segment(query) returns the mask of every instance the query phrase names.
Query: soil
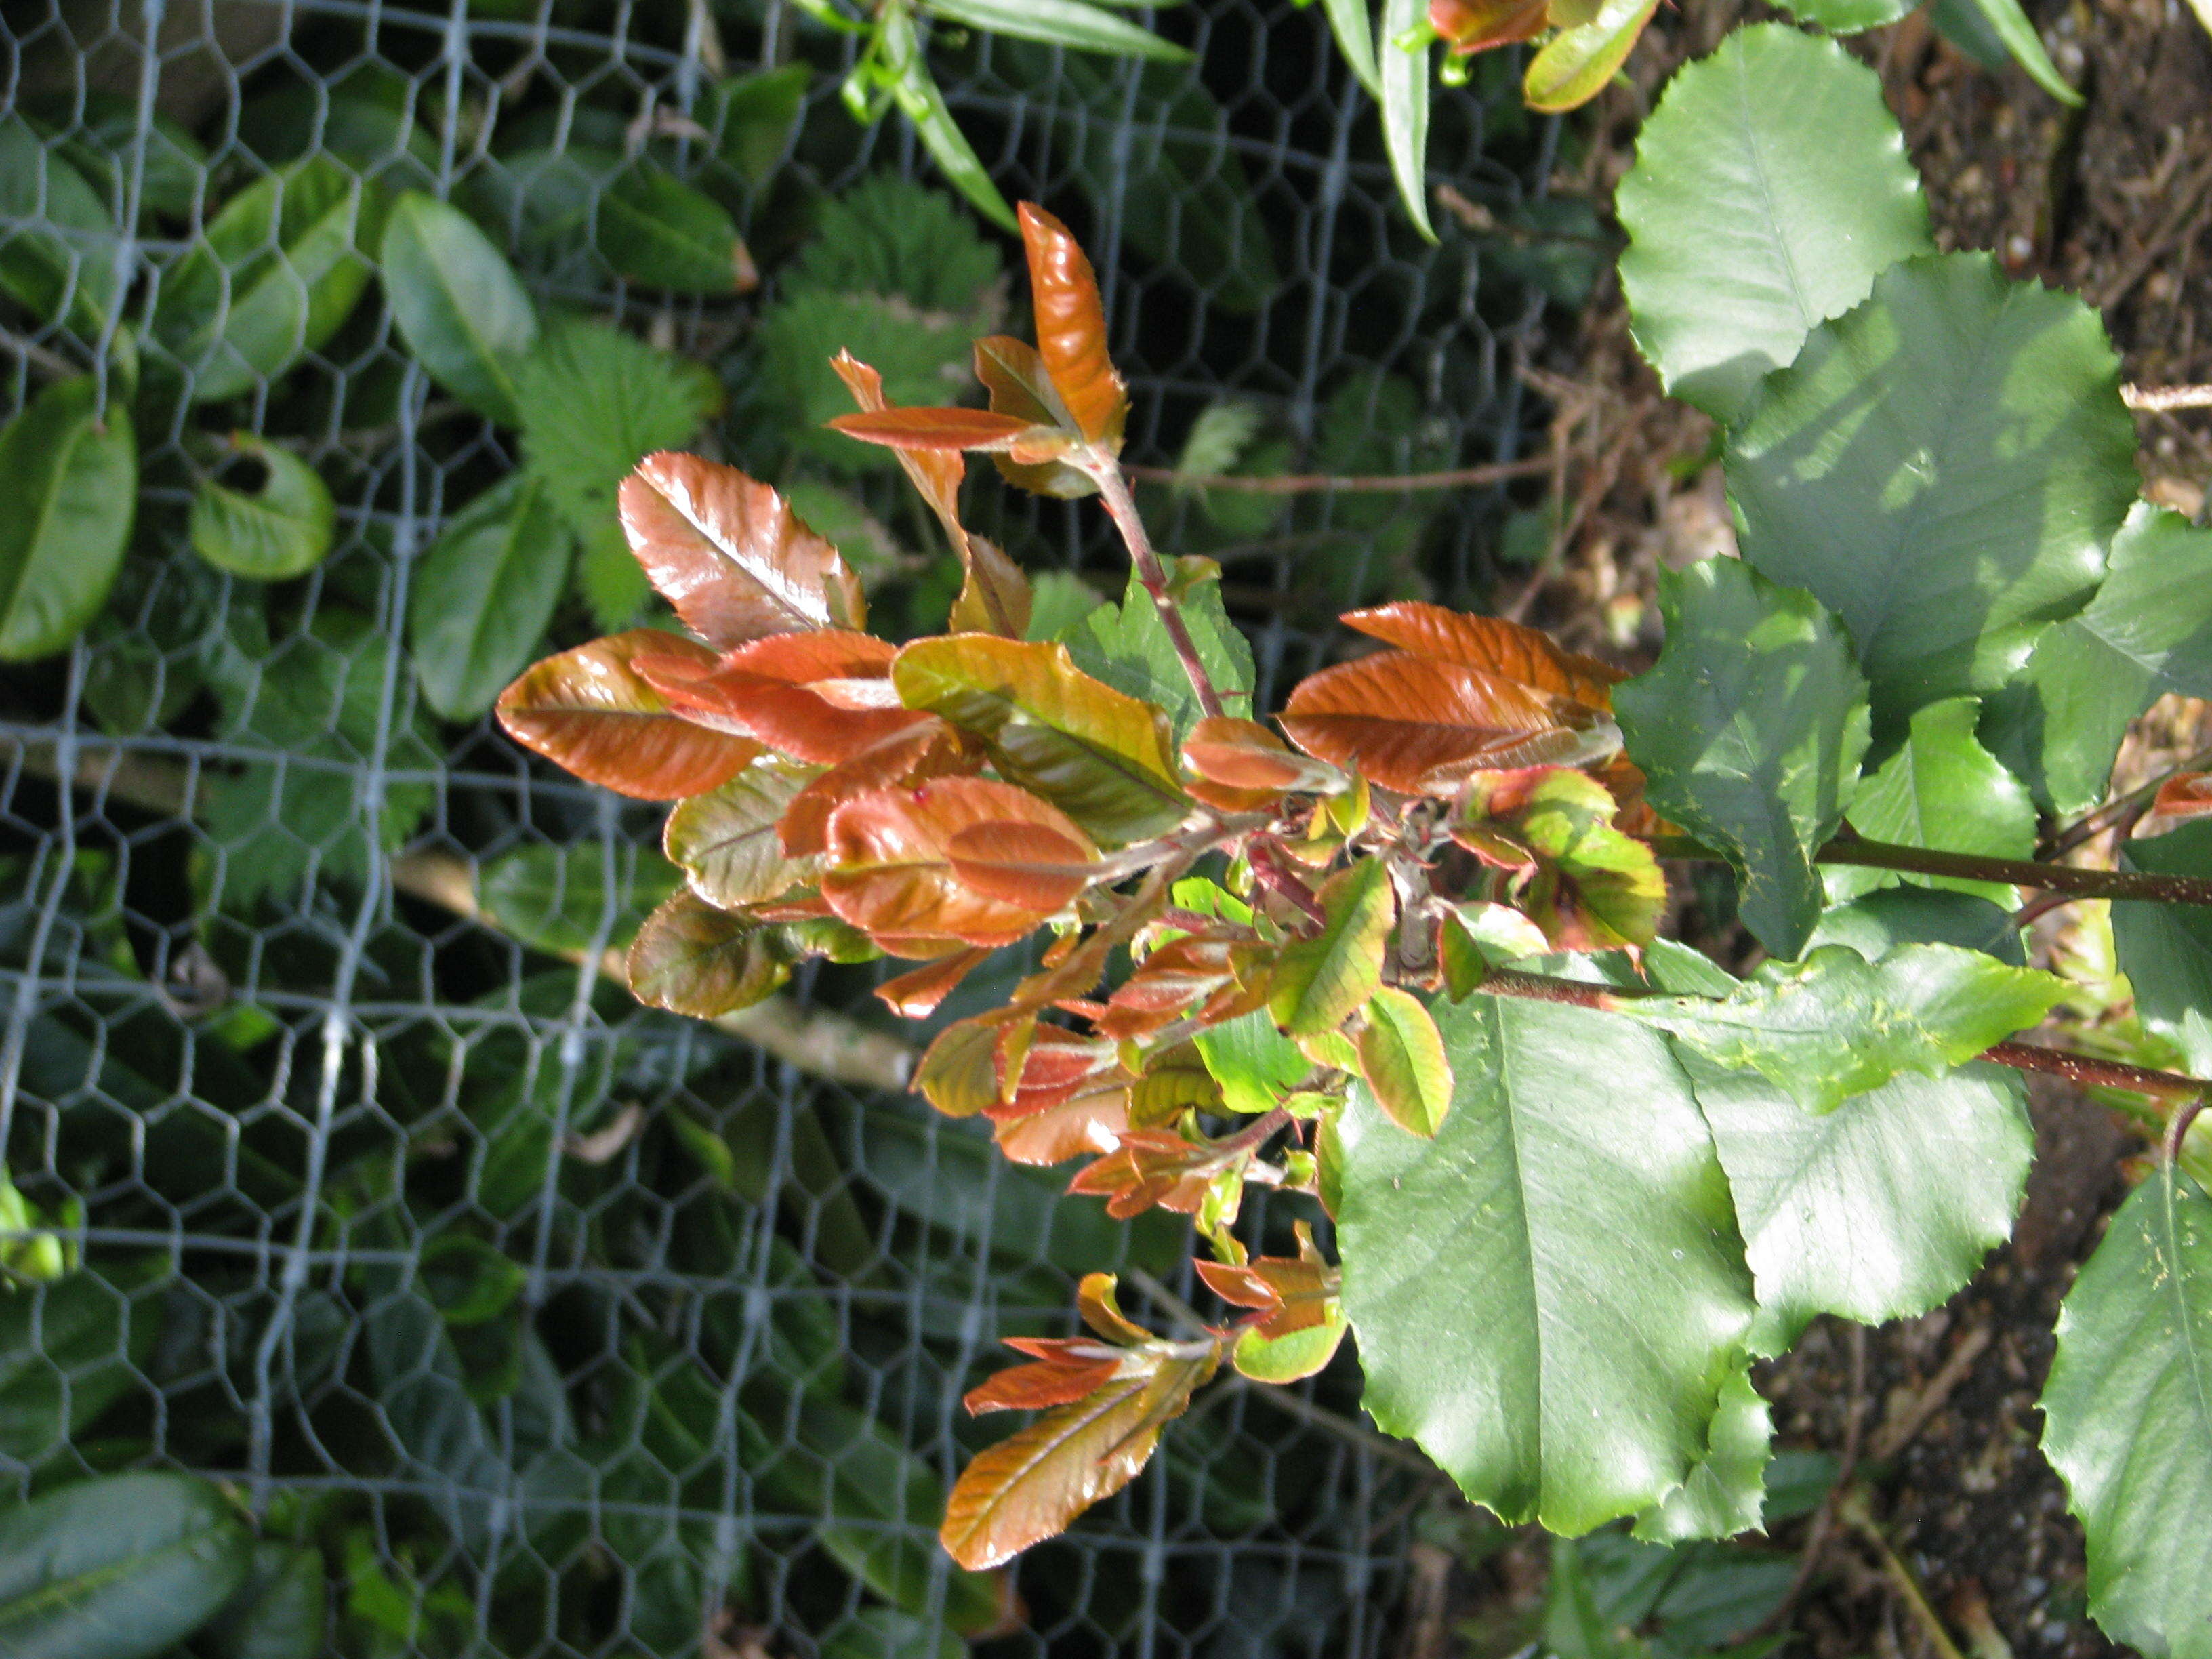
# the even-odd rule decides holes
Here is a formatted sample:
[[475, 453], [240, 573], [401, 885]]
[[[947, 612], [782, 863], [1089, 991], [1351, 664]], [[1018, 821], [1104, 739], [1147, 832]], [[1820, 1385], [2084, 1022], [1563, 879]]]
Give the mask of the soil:
[[[2129, 1185], [2137, 1129], [2064, 1085], [2031, 1079], [2039, 1158], [2014, 1238], [1942, 1310], [1869, 1331], [1825, 1320], [1758, 1380], [1774, 1408], [1778, 1446], [1844, 1453], [1856, 1413], [1866, 1527], [1826, 1527], [1784, 1651], [1820, 1656], [1940, 1654], [1930, 1619], [1972, 1659], [2086, 1659], [2119, 1652], [2086, 1619], [2082, 1538], [2039, 1451], [2037, 1408], [2059, 1303]], [[2010, 273], [2077, 293], [2102, 312], [2133, 386], [2212, 383], [2212, 40], [2179, 0], [2075, 0], [2030, 8], [2063, 74], [2087, 94], [2083, 109], [2066, 111], [2015, 69], [1990, 74], [1934, 33], [1923, 12], [1850, 43], [1879, 72], [1926, 184], [1940, 246], [1994, 251]], [[1666, 399], [1633, 349], [1617, 292], [1602, 293], [1540, 381], [1557, 410], [1553, 435], [1563, 525], [1553, 560], [1501, 594], [1499, 607], [1583, 646], [1633, 656], [1658, 644], [1651, 597], [1657, 570], [1734, 548], [1708, 420]], [[1506, 1652], [1527, 1641], [1542, 1592], [1542, 1545], [1521, 1538], [1469, 1571], [1454, 1550], [1418, 1547], [1402, 1651], [1410, 1659]], [[1668, 73], [1741, 21], [1773, 15], [1737, 0], [1695, 1], [1658, 22], [1598, 112], [1596, 139], [1555, 185], [1604, 205], [1632, 159], [1634, 132]], [[2145, 495], [2203, 521], [2212, 472], [2212, 409], [2138, 416]], [[2122, 758], [2123, 784], [2153, 775], [2160, 759], [2199, 748], [2212, 725], [2204, 706], [2169, 699], [2147, 715]], [[1773, 1542], [1802, 1552], [1814, 1522], [1779, 1527]], [[2075, 856], [2108, 861], [2111, 847], [2093, 843]], [[1915, 1613], [1905, 1577], [1925, 1595], [1926, 1613]], [[1699, 940], [1735, 956], [1744, 940]], [[1903, 1571], [1882, 1563], [1877, 1533]]]

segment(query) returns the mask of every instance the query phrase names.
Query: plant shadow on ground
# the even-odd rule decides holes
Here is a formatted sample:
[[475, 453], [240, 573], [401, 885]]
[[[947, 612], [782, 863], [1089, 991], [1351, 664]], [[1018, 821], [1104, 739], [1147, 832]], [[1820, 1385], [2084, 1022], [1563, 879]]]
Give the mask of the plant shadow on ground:
[[[2030, 1085], [2038, 1155], [2013, 1241], [1991, 1255], [1972, 1283], [1935, 1313], [1864, 1331], [1826, 1317], [1756, 1380], [1773, 1407], [1778, 1451], [1826, 1455], [1809, 1473], [1834, 1469], [1857, 1410], [1863, 1525], [1836, 1520], [1789, 1620], [1782, 1652], [1830, 1656], [1942, 1654], [1929, 1618], [1971, 1659], [2118, 1655], [2086, 1617], [2081, 1534], [2042, 1455], [2037, 1399], [2051, 1362], [2057, 1306], [2130, 1186], [2116, 1161], [2141, 1142], [2129, 1120], [2052, 1079]], [[2132, 384], [2159, 386], [2212, 382], [2212, 43], [2186, 12], [2142, 0], [2029, 8], [2063, 72], [2088, 96], [2077, 113], [2042, 95], [2016, 67], [1991, 73], [1935, 35], [1922, 11], [1851, 43], [1878, 70], [1926, 187], [1938, 247], [1990, 250], [2008, 275], [2075, 292], [2101, 312]], [[1709, 419], [1662, 396], [1631, 343], [1617, 285], [1608, 280], [1584, 317], [1582, 337], [1534, 375], [1555, 406], [1551, 552], [1503, 584], [1497, 605], [1581, 647], [1628, 641], [1656, 654], [1660, 635], [1651, 595], [1658, 571], [1735, 548]], [[1771, 1576], [1741, 1575], [1741, 1620], [1704, 1631], [1638, 1597], [1633, 1565], [1586, 1553], [1576, 1575], [1639, 1620], [1577, 1631], [1547, 1539], [1504, 1529], [1446, 1498], [1421, 1516], [1397, 1650], [1406, 1659], [1549, 1651], [1605, 1656], [1708, 1652], [1757, 1625], [1775, 1600]], [[1766, 8], [1725, 0], [1662, 15], [1596, 112], [1598, 133], [1558, 185], [1605, 211], [1665, 77]], [[2212, 468], [2212, 412], [2140, 414], [2137, 458], [2148, 498], [2203, 522]], [[2120, 757], [2118, 787], [2151, 775], [2212, 741], [2212, 708], [2169, 697], [2138, 722]], [[1681, 933], [1735, 966], [1751, 947], [1724, 892], [1686, 869], [1672, 872], [1688, 907]], [[1778, 1549], [1795, 1565], [1819, 1521], [1802, 1500], [1770, 1533], [1729, 1547], [1756, 1567]], [[2074, 946], [2063, 910], [2037, 924], [2030, 949]], [[1869, 1534], [1876, 1532], [1926, 1601], [1923, 1617]], [[2102, 836], [2083, 852], [2109, 866]]]

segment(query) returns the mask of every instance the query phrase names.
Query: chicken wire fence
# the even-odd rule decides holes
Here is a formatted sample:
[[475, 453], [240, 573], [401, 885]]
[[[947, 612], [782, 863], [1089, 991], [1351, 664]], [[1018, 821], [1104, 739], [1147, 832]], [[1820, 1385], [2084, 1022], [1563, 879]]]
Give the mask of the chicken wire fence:
[[[6, 667], [0, 756], [0, 1138], [11, 1183], [0, 1316], [0, 1460], [16, 1498], [131, 1468], [183, 1468], [220, 1482], [305, 1576], [313, 1651], [368, 1655], [935, 1655], [942, 1653], [1367, 1654], [1385, 1644], [1420, 1474], [1362, 1436], [1348, 1359], [1291, 1394], [1218, 1387], [1129, 1490], [1004, 1576], [961, 1575], [935, 1546], [944, 1491], [972, 1451], [1004, 1431], [959, 1409], [1007, 1334], [1066, 1331], [1074, 1277], [1103, 1267], [1163, 1329], [1195, 1285], [1183, 1225], [1121, 1224], [892, 1086], [915, 1037], [872, 1005], [873, 968], [823, 964], [727, 1030], [641, 1010], [602, 968], [675, 877], [657, 854], [659, 811], [567, 781], [475, 718], [426, 702], [424, 560], [458, 517], [521, 466], [582, 475], [657, 441], [631, 380], [584, 378], [503, 424], [447, 396], [394, 325], [365, 234], [339, 251], [360, 275], [339, 305], [265, 182], [323, 164], [355, 207], [415, 191], [460, 204], [512, 259], [539, 307], [713, 374], [690, 445], [787, 482], [883, 556], [878, 615], [940, 624], [948, 584], [883, 477], [791, 435], [810, 404], [776, 353], [900, 349], [854, 295], [906, 327], [1003, 314], [1014, 246], [960, 208], [892, 193], [839, 289], [799, 291], [810, 237], [872, 181], [944, 182], [898, 115], [863, 127], [839, 103], [854, 43], [778, 1], [458, 0], [443, 12], [353, 0], [7, 0], [0, 240], [9, 414], [82, 382], [99, 429], [135, 430], [137, 514], [115, 586], [73, 641]], [[1165, 69], [939, 28], [930, 49], [953, 113], [1004, 190], [1060, 209], [1093, 252], [1133, 398], [1131, 459], [1260, 472], [1391, 473], [1513, 459], [1528, 434], [1517, 374], [1593, 240], [1544, 191], [1557, 136], [1481, 85], [1440, 98], [1431, 178], [1458, 192], [1431, 248], [1404, 222], [1369, 104], [1332, 52], [1319, 12], [1269, 0], [1206, 0], [1149, 16], [1197, 60]], [[1532, 526], [1489, 492], [1267, 495], [1152, 487], [1164, 543], [1212, 556], [1258, 651], [1261, 700], [1321, 659], [1334, 609], [1391, 593], [1468, 599]], [[202, 515], [217, 485], [269, 510], [287, 457], [308, 464], [335, 504], [328, 549], [312, 568], [262, 580]], [[522, 629], [525, 661], [622, 619], [606, 490], [578, 489], [575, 574]], [[993, 479], [969, 492], [1029, 565], [1120, 583], [1089, 509], [1006, 497]], [[266, 300], [265, 256], [280, 249], [276, 343], [198, 349], [182, 301], [222, 240], [215, 314]], [[645, 262], [655, 235], [726, 222], [745, 237], [722, 293]], [[732, 136], [764, 72], [799, 64], [793, 108]], [[973, 981], [941, 1019], [1003, 998], [1012, 971]], [[599, 422], [562, 447], [553, 412]]]

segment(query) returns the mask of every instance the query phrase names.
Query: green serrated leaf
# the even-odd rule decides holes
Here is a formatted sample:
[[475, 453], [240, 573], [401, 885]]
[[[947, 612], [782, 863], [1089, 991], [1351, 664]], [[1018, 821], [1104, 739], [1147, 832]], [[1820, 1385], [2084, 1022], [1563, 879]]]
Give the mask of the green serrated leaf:
[[1772, 375], [1730, 441], [1726, 467], [1745, 559], [1773, 580], [1806, 586], [1848, 625], [1881, 721], [1891, 725], [1930, 701], [1996, 688], [2021, 668], [2047, 625], [2082, 608], [2104, 575], [2105, 548], [2120, 527], [2137, 489], [2133, 421], [2118, 395], [2118, 363], [2097, 315], [2069, 294], [2006, 281], [1987, 254], [1954, 254], [1917, 259], [1885, 272], [1861, 307], [1812, 331], [1795, 363]]
[[2044, 1451], [2068, 1486], [2069, 1507], [2087, 1534], [2088, 1611], [2110, 1638], [2161, 1659], [2204, 1659], [2212, 1655], [2212, 1577], [2203, 1571], [2204, 1528], [2212, 1511], [2212, 1199], [2185, 1173], [2164, 1164], [2131, 1194], [2066, 1297], [2057, 1321], [2057, 1349], [2041, 1400]]
[[58, 380], [43, 389], [0, 433], [0, 661], [29, 660], [64, 650], [97, 614], [116, 578], [127, 548], [137, 495], [137, 448], [128, 411], [118, 399], [101, 414], [99, 386], [91, 376]]
[[1753, 1069], [1812, 1113], [1825, 1113], [1904, 1073], [1938, 1077], [2041, 1019], [2065, 993], [2065, 982], [2053, 975], [2007, 965], [1984, 954], [1938, 944], [1900, 946], [1874, 963], [1840, 945], [1818, 947], [1796, 963], [1768, 963], [1727, 999], [1629, 999], [1626, 1013], [1672, 1033], [1681, 1044], [1725, 1067]]
[[[1121, 604], [1100, 605], [1062, 636], [1071, 655], [1083, 671], [1125, 693], [1166, 709], [1178, 747], [1204, 712], [1152, 597], [1132, 572]], [[1228, 617], [1221, 598], [1218, 568], [1201, 570], [1182, 586], [1177, 608], [1228, 714], [1249, 718], [1256, 672], [1249, 641]]]
[[1753, 1387], [1747, 1361], [1729, 1374], [1710, 1430], [1706, 1455], [1690, 1472], [1682, 1487], [1638, 1516], [1632, 1534], [1640, 1540], [1673, 1544], [1695, 1540], [1727, 1538], [1760, 1528], [1765, 1503], [1765, 1474], [1771, 1459], [1772, 1425], [1767, 1403]]
[[1429, 242], [1437, 241], [1429, 213], [1425, 173], [1431, 95], [1431, 48], [1434, 35], [1429, 26], [1427, 0], [1383, 0], [1377, 45], [1379, 93], [1386, 149], [1401, 200], [1415, 227]]
[[1713, 54], [1679, 70], [1638, 137], [1636, 164], [1619, 186], [1618, 215], [1632, 239], [1619, 265], [1638, 343], [1673, 393], [1725, 420], [1745, 410], [1765, 373], [1793, 361], [1812, 327], [1857, 305], [1889, 264], [1931, 251], [1924, 198], [1875, 74], [1837, 46], [1779, 24], [1735, 29]]
[[163, 274], [151, 324], [153, 339], [189, 380], [189, 396], [197, 403], [236, 397], [267, 385], [328, 341], [356, 306], [372, 273], [368, 254], [380, 237], [384, 199], [375, 187], [328, 155], [318, 155], [264, 177], [229, 198], [182, 259]]
[[1426, 1006], [1418, 998], [1395, 987], [1383, 987], [1376, 991], [1367, 1006], [1367, 1022], [1355, 1040], [1358, 1072], [1377, 1104], [1402, 1129], [1424, 1138], [1433, 1138], [1451, 1107], [1453, 1073], [1436, 1024]]
[[409, 640], [423, 696], [435, 713], [448, 720], [471, 720], [482, 715], [535, 657], [567, 581], [574, 555], [574, 536], [536, 475], [525, 471], [495, 487], [457, 515], [415, 568], [410, 595]]
[[252, 433], [239, 433], [231, 440], [232, 451], [259, 464], [264, 473], [258, 488], [242, 490], [204, 478], [195, 489], [188, 531], [193, 550], [216, 568], [255, 580], [283, 580], [305, 574], [328, 555], [336, 531], [336, 507], [328, 488], [309, 462]]
[[402, 339], [434, 381], [465, 404], [503, 426], [521, 423], [513, 374], [514, 363], [534, 345], [539, 331], [536, 307], [502, 253], [465, 213], [426, 194], [410, 191], [395, 203], [386, 226], [380, 255], [384, 290]]
[[1753, 1310], [1725, 1180], [1689, 1085], [1661, 1037], [1614, 1016], [1570, 1006], [1480, 996], [1436, 1011], [1455, 1079], [1451, 1110], [1433, 1141], [1403, 1134], [1358, 1086], [1334, 1130], [1342, 1163], [1338, 1215], [1345, 1301], [1368, 1380], [1363, 1402], [1385, 1431], [1416, 1438], [1468, 1494], [1508, 1521], [1574, 1534], [1662, 1502], [1707, 1454], [1712, 1422]]
[[2122, 738], [2129, 725], [2163, 693], [2212, 696], [2212, 530], [2197, 528], [2178, 514], [2138, 502], [2112, 544], [2110, 572], [2086, 610], [2045, 631], [2021, 673], [1990, 698], [1989, 731], [1991, 748], [2035, 787], [2039, 799], [2064, 816], [2083, 811], [2103, 800]]
[[[1862, 779], [1848, 815], [1852, 828], [1865, 837], [1891, 843], [2021, 860], [2033, 858], [2037, 825], [2035, 806], [2024, 784], [1981, 746], [1975, 734], [1980, 704], [1973, 698], [1957, 698], [1924, 706], [1911, 716], [1909, 739], [1874, 775]], [[1822, 872], [1829, 896], [1839, 902], [1899, 882], [1954, 889], [2003, 903], [2014, 902], [2014, 891], [2008, 884], [1931, 877], [1902, 876], [1860, 866], [1834, 866]]]
[[1317, 933], [1290, 941], [1280, 949], [1269, 985], [1268, 1010], [1278, 1026], [1292, 1036], [1332, 1032], [1375, 994], [1380, 983], [1383, 945], [1395, 919], [1395, 897], [1384, 860], [1362, 859], [1329, 878], [1317, 895], [1327, 918]]
[[1199, 1032], [1193, 1039], [1207, 1070], [1221, 1088], [1224, 1109], [1245, 1115], [1258, 1115], [1273, 1109], [1314, 1068], [1304, 1051], [1281, 1033], [1266, 1011], [1257, 1010]]
[[152, 1659], [192, 1633], [228, 1601], [244, 1581], [251, 1562], [252, 1537], [238, 1511], [210, 1482], [168, 1473], [141, 1473], [80, 1481], [0, 1515], [0, 1649], [19, 1659]]
[[1843, 820], [1869, 738], [1867, 689], [1838, 621], [1803, 591], [1781, 587], [1735, 561], [1711, 559], [1661, 579], [1660, 602], [1667, 623], [1666, 649], [1651, 672], [1616, 689], [1613, 705], [1630, 755], [1647, 775], [1649, 798], [1657, 810], [1728, 857], [1742, 879], [1741, 915], [1777, 957], [1795, 957], [1818, 918], [1823, 892], [1813, 856]]

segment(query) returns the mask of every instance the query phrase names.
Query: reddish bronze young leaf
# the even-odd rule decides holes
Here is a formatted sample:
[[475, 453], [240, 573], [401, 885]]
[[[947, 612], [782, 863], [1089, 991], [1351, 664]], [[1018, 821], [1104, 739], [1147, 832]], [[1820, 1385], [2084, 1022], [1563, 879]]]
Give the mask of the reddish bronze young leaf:
[[2142, 819], [2133, 834], [2140, 839], [2161, 835], [2192, 819], [2212, 813], [2212, 773], [2186, 772], [2170, 776], [2159, 788], [2151, 811]]
[[1611, 687], [1626, 676], [1622, 672], [1590, 657], [1563, 650], [1541, 632], [1499, 618], [1471, 616], [1423, 602], [1402, 601], [1344, 614], [1341, 620], [1348, 626], [1409, 653], [1480, 670], [1601, 712], [1609, 711]]
[[1285, 1383], [1317, 1373], [1333, 1357], [1347, 1327], [1340, 1300], [1341, 1274], [1319, 1255], [1306, 1224], [1300, 1220], [1296, 1228], [1300, 1255], [1296, 1259], [1260, 1258], [1244, 1265], [1200, 1261], [1194, 1264], [1210, 1288], [1228, 1303], [1261, 1311], [1262, 1316], [1243, 1326], [1234, 1351], [1237, 1370], [1255, 1380]]
[[1129, 1127], [1130, 1091], [1125, 1078], [1120, 1085], [1078, 1094], [1025, 1116], [996, 1120], [994, 1135], [1002, 1153], [1014, 1162], [1033, 1166], [1052, 1166], [1079, 1157], [1111, 1153]]
[[821, 628], [862, 629], [866, 622], [865, 601], [857, 579], [831, 545], [805, 525], [775, 491], [731, 467], [686, 454], [665, 452], [647, 456], [620, 488], [620, 514], [631, 548], [653, 583], [693, 630], [715, 647], [727, 648], [765, 635]]
[[1095, 1023], [1102, 1035], [1119, 1039], [1144, 1036], [1179, 1018], [1235, 980], [1234, 950], [1256, 937], [1247, 928], [1176, 939], [1151, 952], [1111, 995], [1107, 1012]]
[[1603, 715], [1570, 701], [1465, 665], [1388, 651], [1322, 671], [1297, 686], [1279, 721], [1293, 742], [1313, 756], [1358, 772], [1376, 785], [1407, 794], [1451, 794], [1473, 771], [1599, 758], [1616, 742]]
[[861, 794], [898, 785], [913, 785], [937, 777], [971, 775], [981, 769], [982, 754], [942, 720], [933, 716], [894, 730], [817, 777], [791, 801], [778, 828], [786, 853], [795, 857], [821, 853], [826, 848], [828, 821], [839, 805]]
[[[935, 513], [962, 560], [966, 580], [951, 612], [950, 630], [988, 632], [1018, 639], [1024, 636], [1031, 613], [1032, 598], [1029, 582], [1018, 566], [992, 543], [969, 532], [958, 515], [958, 493], [965, 474], [965, 459], [959, 453], [899, 448], [895, 452], [911, 483]], [[882, 413], [894, 407], [883, 392], [881, 376], [872, 368], [842, 351], [832, 364], [864, 413]]]
[[1098, 857], [1087, 840], [1074, 840], [1042, 824], [1007, 822], [974, 824], [957, 832], [947, 845], [954, 871], [963, 883], [976, 892], [1044, 914], [1060, 910], [1090, 884]]
[[1196, 1356], [1162, 1351], [1149, 1375], [1140, 1366], [1117, 1375], [1089, 1396], [1054, 1408], [1007, 1440], [979, 1455], [962, 1474], [951, 1494], [940, 1539], [956, 1562], [974, 1571], [997, 1565], [1038, 1541], [1058, 1534], [1084, 1510], [1126, 1486], [1150, 1458], [1164, 1425], [1187, 1409], [1191, 1395], [1218, 1369], [1218, 1350], [1210, 1346]]
[[790, 964], [758, 925], [708, 905], [689, 890], [679, 890], [647, 917], [629, 948], [626, 964], [632, 992], [642, 1003], [693, 1018], [713, 1018], [753, 1006], [765, 999], [788, 979]]
[[704, 647], [659, 629], [640, 629], [602, 639], [538, 662], [503, 692], [497, 706], [501, 723], [515, 739], [589, 782], [641, 799], [668, 801], [713, 788], [733, 776], [763, 751], [757, 742], [691, 725], [674, 714], [634, 662], [649, 668], [679, 663], [711, 666], [714, 655]]
[[1429, 15], [1431, 25], [1456, 55], [1464, 55], [1534, 38], [1548, 26], [1550, 0], [1431, 0]]
[[1333, 791], [1345, 787], [1349, 781], [1340, 769], [1290, 750], [1279, 738], [1256, 722], [1229, 716], [1214, 716], [1200, 720], [1185, 740], [1182, 757], [1187, 768], [1202, 780], [1234, 790], [1278, 794], [1291, 791]]
[[1048, 442], [1054, 434], [1017, 418], [963, 407], [900, 408], [835, 417], [827, 424], [847, 436], [896, 449], [930, 452], [1012, 452], [1025, 444]]
[[1028, 936], [1050, 911], [980, 893], [962, 880], [952, 866], [951, 844], [960, 831], [979, 823], [1028, 823], [1051, 830], [1079, 848], [1091, 845], [1071, 819], [1044, 801], [1008, 784], [973, 778], [945, 778], [909, 790], [884, 789], [847, 801], [830, 818], [828, 834], [830, 867], [821, 880], [824, 896], [839, 916], [874, 936], [885, 950], [899, 955], [935, 957], [949, 940], [975, 945], [1002, 945]]
[[1039, 353], [1052, 382], [1083, 438], [1119, 453], [1127, 406], [1126, 386], [1109, 356], [1105, 317], [1093, 270], [1075, 239], [1055, 217], [1033, 204], [1024, 203], [1019, 212], [1030, 270]]
[[877, 987], [874, 993], [893, 1012], [906, 1018], [926, 1019], [965, 978], [993, 953], [988, 949], [977, 947], [958, 951], [897, 976]]
[[777, 898], [816, 878], [817, 860], [787, 858], [777, 834], [777, 823], [791, 799], [807, 784], [811, 775], [805, 769], [769, 761], [749, 768], [720, 788], [684, 799], [671, 813], [664, 828], [663, 848], [669, 859], [685, 871], [689, 888], [708, 904], [730, 911]]
[[[989, 406], [994, 411], [1035, 422], [1037, 426], [1073, 432], [1077, 424], [1051, 383], [1036, 349], [1017, 338], [998, 335], [978, 340], [974, 349], [976, 374], [989, 392]], [[1097, 493], [1096, 480], [1060, 459], [1026, 464], [1000, 453], [992, 458], [1002, 477], [1016, 486], [1059, 499], [1079, 499]]]
[[695, 723], [749, 736], [786, 756], [813, 764], [836, 765], [895, 735], [930, 723], [902, 706], [887, 675], [896, 648], [869, 635], [827, 629], [767, 637], [726, 653], [706, 672], [652, 673], [652, 684], [673, 711]]
[[1143, 1128], [1122, 1135], [1118, 1151], [1086, 1166], [1071, 1182], [1068, 1192], [1105, 1197], [1109, 1216], [1125, 1220], [1154, 1206], [1188, 1214], [1199, 1211], [1215, 1177], [1232, 1164], [1249, 1161], [1249, 1154], [1233, 1154], [1225, 1159], [1212, 1145], [1192, 1142], [1171, 1130]]
[[1046, 1409], [1082, 1399], [1112, 1379], [1129, 1356], [1124, 1349], [1089, 1338], [1007, 1338], [1006, 1346], [1034, 1357], [1031, 1361], [1004, 1370], [963, 1397], [963, 1405], [971, 1414], [1008, 1409]]
[[1121, 1066], [1117, 1046], [1108, 1039], [1085, 1036], [1063, 1027], [1039, 1023], [1029, 1026], [1029, 1042], [1016, 1053], [1002, 1047], [998, 1058], [999, 1099], [985, 1110], [994, 1118], [1009, 1120], [1035, 1113], [1081, 1094], [1103, 1087], [1126, 1087], [1129, 1076]]

